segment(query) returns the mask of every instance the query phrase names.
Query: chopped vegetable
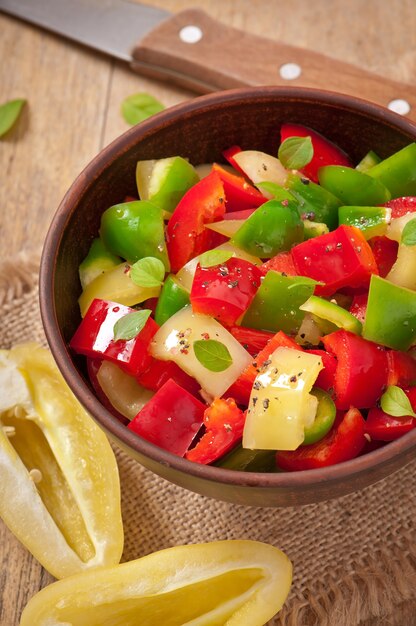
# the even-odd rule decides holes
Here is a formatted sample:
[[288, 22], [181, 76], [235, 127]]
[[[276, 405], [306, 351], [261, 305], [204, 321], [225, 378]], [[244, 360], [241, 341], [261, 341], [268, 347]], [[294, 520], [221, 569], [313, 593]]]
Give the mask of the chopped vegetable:
[[196, 436], [201, 426], [204, 412], [205, 405], [171, 379], [165, 383], [139, 412], [129, 424], [128, 428], [149, 441], [180, 456], [184, 456], [189, 447]]
[[318, 400], [310, 392], [322, 367], [322, 362], [319, 356], [302, 352], [289, 348], [279, 347], [270, 356], [267, 362], [262, 365], [253, 385], [243, 435], [243, 447], [251, 449], [295, 450], [303, 443], [305, 436], [305, 429], [313, 424], [316, 415]]
[[276, 463], [279, 468], [288, 471], [302, 471], [330, 466], [352, 459], [359, 455], [366, 443], [366, 424], [360, 411], [355, 408], [351, 408], [335, 422], [334, 426], [325, 437], [316, 443], [307, 446], [303, 446], [293, 451], [278, 451], [276, 457]]
[[[209, 316], [193, 313], [191, 307], [184, 307], [164, 323], [154, 337], [150, 349], [151, 354], [157, 359], [174, 361], [182, 369], [197, 380], [205, 391], [213, 397], [220, 397], [236, 379], [251, 361], [251, 357], [231, 334], [218, 322]], [[194, 342], [213, 340], [223, 344], [232, 359], [227, 368], [216, 372], [205, 365], [196, 355], [194, 349]]]
[[192, 186], [198, 182], [199, 178], [193, 166], [186, 160], [181, 157], [177, 156], [164, 159], [155, 160], [139, 161], [136, 167], [136, 181], [139, 197], [143, 200], [149, 200], [153, 204], [157, 206], [164, 211], [172, 213], [178, 203], [183, 196]]

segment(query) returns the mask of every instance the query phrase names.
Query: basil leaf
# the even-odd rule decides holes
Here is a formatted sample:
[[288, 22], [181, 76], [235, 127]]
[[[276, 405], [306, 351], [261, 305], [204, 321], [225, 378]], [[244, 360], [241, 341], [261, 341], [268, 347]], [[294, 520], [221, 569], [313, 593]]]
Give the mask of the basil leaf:
[[410, 401], [403, 390], [399, 387], [393, 385], [388, 387], [386, 391], [382, 396], [380, 402], [381, 407], [384, 412], [392, 416], [398, 417], [405, 416], [411, 416], [416, 417], [416, 415], [412, 408]]
[[206, 339], [208, 340], [198, 340], [193, 342], [193, 347], [196, 358], [205, 368], [213, 372], [221, 372], [226, 370], [232, 364], [233, 360], [227, 347], [222, 343], [216, 340]]
[[301, 169], [311, 161], [313, 157], [313, 147], [311, 137], [307, 136], [308, 137], [290, 137], [283, 141], [278, 150], [278, 157], [283, 166], [288, 169]]
[[128, 340], [132, 339], [138, 335], [144, 327], [151, 313], [151, 310], [145, 309], [129, 313], [119, 319], [114, 325], [113, 331], [114, 333], [114, 340]]
[[213, 249], [215, 250], [210, 250], [200, 255], [199, 260], [201, 267], [206, 268], [212, 267], [226, 262], [233, 256], [233, 252], [229, 250], [217, 250]]
[[162, 261], [154, 257], [144, 257], [133, 264], [130, 269], [130, 277], [134, 284], [141, 287], [157, 287], [162, 285], [165, 274], [165, 267]]
[[402, 244], [408, 246], [412, 246], [416, 245], [416, 217], [405, 224], [402, 232], [401, 241]]
[[122, 103], [121, 110], [124, 120], [131, 125], [135, 125], [141, 122], [164, 109], [166, 107], [159, 101], [151, 95], [146, 93], [136, 93], [126, 98]]
[[0, 138], [10, 130], [17, 120], [26, 101], [25, 99], [15, 99], [17, 100], [12, 100], [0, 105]]

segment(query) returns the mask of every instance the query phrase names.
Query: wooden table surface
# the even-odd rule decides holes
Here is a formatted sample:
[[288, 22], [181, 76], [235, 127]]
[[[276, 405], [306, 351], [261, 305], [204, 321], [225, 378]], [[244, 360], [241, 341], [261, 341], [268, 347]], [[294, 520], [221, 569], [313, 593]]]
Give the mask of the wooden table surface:
[[[79, 172], [99, 150], [128, 127], [120, 115], [120, 102], [128, 95], [141, 91], [153, 94], [167, 106], [193, 97], [192, 93], [133, 74], [124, 64], [0, 14], [0, 103], [22, 96], [29, 101], [17, 126], [0, 141], [0, 262], [23, 250], [30, 251], [40, 248], [51, 219], [64, 193]], [[416, 84], [416, 6], [414, 0], [330, 0], [292, 0], [288, 2], [249, 0], [146, 0], [174, 12], [196, 6], [224, 23], [282, 42], [310, 49], [355, 64], [389, 78]], [[32, 595], [52, 580], [0, 521], [0, 626], [17, 626], [22, 609]], [[369, 622], [364, 626], [410, 626], [416, 623], [416, 591], [415, 599], [381, 620]]]

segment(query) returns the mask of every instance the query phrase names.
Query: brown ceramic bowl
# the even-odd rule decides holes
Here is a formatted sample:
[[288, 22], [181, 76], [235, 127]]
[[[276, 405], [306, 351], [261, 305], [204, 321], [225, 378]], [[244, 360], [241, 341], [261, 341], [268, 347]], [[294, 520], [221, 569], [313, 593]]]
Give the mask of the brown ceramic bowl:
[[107, 434], [140, 463], [162, 477], [185, 488], [207, 496], [240, 504], [262, 506], [289, 506], [308, 503], [341, 496], [369, 485], [387, 476], [414, 458], [416, 447], [416, 430], [381, 448], [351, 461], [323, 469], [291, 473], [245, 473], [191, 463], [159, 448], [135, 435], [106, 410], [94, 394], [88, 381], [83, 361], [68, 350], [68, 343], [80, 320], [77, 298], [80, 294], [78, 267], [88, 250], [92, 238], [97, 235], [102, 212], [108, 207], [135, 193], [135, 165], [138, 160], [181, 155], [195, 164], [222, 160], [221, 151], [235, 143], [245, 148], [275, 153], [281, 123], [290, 121], [307, 125], [321, 132], [345, 149], [356, 163], [372, 148], [383, 158], [416, 140], [416, 126], [404, 118], [370, 103], [338, 94], [308, 89], [266, 87], [234, 90], [197, 98], [162, 112], [128, 131], [101, 152], [77, 178], [63, 200], [53, 220], [46, 240], [41, 264], [40, 285], [41, 312], [48, 342], [59, 367], [74, 393]]

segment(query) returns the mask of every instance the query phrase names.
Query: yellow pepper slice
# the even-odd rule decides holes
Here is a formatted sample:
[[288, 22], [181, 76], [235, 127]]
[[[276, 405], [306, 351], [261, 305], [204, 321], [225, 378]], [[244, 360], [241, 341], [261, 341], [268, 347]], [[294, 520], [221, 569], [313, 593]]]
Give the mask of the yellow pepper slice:
[[256, 541], [236, 540], [174, 547], [151, 554], [140, 559], [94, 572], [84, 572], [48, 586], [31, 599], [23, 612], [20, 626], [111, 626], [118, 624], [125, 626], [225, 626], [262, 626], [280, 610], [289, 592], [292, 576], [292, 565], [285, 554], [273, 546]]
[[243, 448], [271, 450], [295, 450], [301, 445], [304, 439], [304, 429], [311, 426], [315, 417], [318, 403], [317, 398], [309, 393], [323, 365], [319, 356], [284, 347], [278, 347], [270, 356], [267, 362], [254, 381], [244, 428], [242, 444]]
[[123, 546], [123, 532], [120, 504], [120, 488], [117, 464], [110, 445], [105, 435], [76, 400], [58, 370], [49, 351], [34, 343], [26, 343], [0, 353], [0, 516], [15, 535], [53, 576], [60, 578], [77, 573], [88, 568], [117, 564], [120, 560]]
[[78, 300], [82, 317], [84, 317], [94, 298], [99, 298], [116, 302], [129, 306], [138, 304], [149, 298], [157, 297], [160, 292], [160, 287], [142, 287], [135, 284], [130, 277], [130, 266], [126, 263], [122, 263], [112, 268], [101, 273], [92, 281], [86, 286]]

